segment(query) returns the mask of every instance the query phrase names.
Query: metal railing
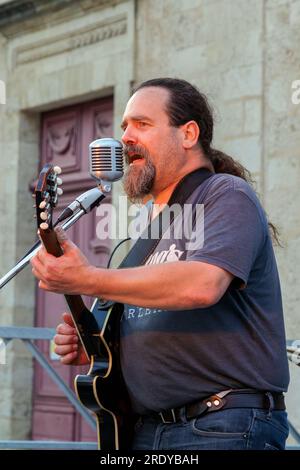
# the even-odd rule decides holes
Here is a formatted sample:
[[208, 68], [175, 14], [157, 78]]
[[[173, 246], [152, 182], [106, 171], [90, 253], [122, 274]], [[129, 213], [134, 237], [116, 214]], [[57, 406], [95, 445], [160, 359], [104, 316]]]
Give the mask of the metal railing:
[[19, 450], [23, 449], [36, 450], [97, 450], [97, 444], [93, 442], [86, 442], [64, 441], [43, 441], [34, 440], [30, 441], [22, 440], [2, 440], [0, 443], [0, 449], [5, 450]]
[[[32, 356], [36, 359], [49, 376], [57, 385], [75, 408], [92, 428], [96, 430], [96, 421], [83, 405], [80, 402], [75, 394], [59, 375], [38, 347], [34, 342], [36, 340], [52, 340], [55, 334], [55, 329], [34, 327], [0, 327], [0, 337], [6, 345], [13, 339], [17, 339], [21, 340], [30, 352]], [[98, 445], [94, 442], [56, 441], [32, 441], [9, 440], [5, 441], [0, 441], [0, 449], [96, 449]]]

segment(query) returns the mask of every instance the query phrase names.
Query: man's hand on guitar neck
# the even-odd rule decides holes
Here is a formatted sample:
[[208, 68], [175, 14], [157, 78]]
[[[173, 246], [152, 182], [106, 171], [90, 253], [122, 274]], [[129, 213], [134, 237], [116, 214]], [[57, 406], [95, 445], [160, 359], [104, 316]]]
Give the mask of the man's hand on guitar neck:
[[63, 316], [64, 323], [59, 324], [56, 329], [57, 333], [54, 338], [55, 348], [55, 353], [61, 356], [61, 361], [63, 364], [76, 365], [84, 365], [89, 363], [89, 359], [87, 357], [79, 340], [78, 335], [73, 322], [71, 315], [68, 313], [63, 313], [62, 318]]
[[32, 269], [33, 275], [39, 279], [39, 287], [49, 291], [66, 294], [86, 294], [81, 291], [83, 280], [87, 280], [91, 279], [90, 284], [94, 282], [91, 274], [96, 268], [90, 265], [87, 259], [75, 244], [69, 239], [64, 231], [61, 227], [57, 227], [55, 230], [58, 241], [63, 251], [63, 255], [58, 258], [49, 253], [43, 246], [31, 260]]

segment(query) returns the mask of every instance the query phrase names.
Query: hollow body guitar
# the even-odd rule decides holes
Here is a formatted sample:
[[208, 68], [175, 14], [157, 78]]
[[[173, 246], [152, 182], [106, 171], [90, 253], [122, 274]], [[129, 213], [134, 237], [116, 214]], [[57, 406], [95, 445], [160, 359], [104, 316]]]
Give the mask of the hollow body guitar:
[[[65, 295], [66, 300], [82, 345], [90, 361], [90, 368], [87, 375], [77, 375], [74, 382], [75, 390], [78, 397], [82, 404], [95, 414], [97, 424], [98, 448], [102, 450], [122, 450], [130, 449], [132, 440], [135, 421], [135, 417], [131, 410], [130, 401], [126, 387], [122, 376], [120, 364], [119, 341], [120, 318], [122, 314], [123, 308], [121, 304], [111, 304], [105, 308], [101, 307], [100, 301], [95, 302], [91, 311], [86, 307], [80, 295]], [[57, 239], [52, 223], [52, 213], [57, 201], [57, 168], [47, 164], [41, 171], [35, 190], [36, 210], [39, 234], [48, 253], [58, 257], [64, 253]]]

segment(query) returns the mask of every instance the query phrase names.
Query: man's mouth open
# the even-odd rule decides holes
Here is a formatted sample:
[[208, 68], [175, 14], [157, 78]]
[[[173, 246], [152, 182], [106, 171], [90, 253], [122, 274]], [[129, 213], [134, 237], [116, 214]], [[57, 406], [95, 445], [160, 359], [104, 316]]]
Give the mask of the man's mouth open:
[[131, 154], [127, 156], [129, 157], [128, 158], [129, 166], [133, 165], [140, 164], [145, 160], [143, 156], [139, 154]]

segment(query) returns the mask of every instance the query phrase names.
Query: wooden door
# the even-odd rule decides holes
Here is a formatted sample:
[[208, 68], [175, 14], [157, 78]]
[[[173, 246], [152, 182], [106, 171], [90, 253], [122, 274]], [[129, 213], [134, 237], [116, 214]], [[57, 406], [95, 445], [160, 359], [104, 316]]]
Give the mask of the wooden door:
[[[62, 168], [63, 189], [64, 193], [60, 198], [56, 213], [60, 212], [80, 194], [91, 188], [96, 186], [96, 182], [89, 176], [88, 144], [96, 138], [111, 137], [113, 133], [113, 101], [110, 97], [104, 99], [68, 107], [43, 114], [41, 121], [41, 167], [46, 163], [52, 163]], [[32, 439], [41, 440], [91, 440], [96, 441], [96, 433], [76, 411], [60, 390], [39, 365], [35, 364], [34, 377]], [[92, 264], [99, 266], [106, 266], [110, 249], [110, 245], [108, 240], [103, 241], [96, 238], [96, 225], [98, 221], [95, 211], [85, 216], [68, 231], [70, 238], [80, 247]], [[37, 290], [36, 313], [36, 326], [45, 327], [55, 327], [60, 321], [62, 312], [67, 311], [64, 296]], [[74, 377], [79, 373], [87, 373], [87, 367], [78, 367], [61, 365], [58, 359], [50, 353], [49, 342], [41, 341], [39, 346], [56, 370], [74, 391], [73, 383]], [[90, 306], [93, 300], [85, 298], [86, 304]]]

